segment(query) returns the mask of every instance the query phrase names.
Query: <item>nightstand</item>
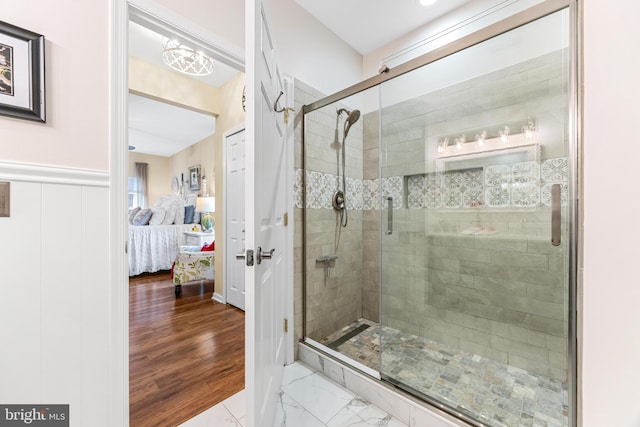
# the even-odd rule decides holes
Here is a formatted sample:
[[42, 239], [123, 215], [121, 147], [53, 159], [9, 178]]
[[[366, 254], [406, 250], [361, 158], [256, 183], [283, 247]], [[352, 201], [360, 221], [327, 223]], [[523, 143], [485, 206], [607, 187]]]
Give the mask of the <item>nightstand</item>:
[[215, 233], [191, 232], [184, 232], [185, 240], [185, 245], [202, 247], [205, 244], [209, 244], [215, 240]]

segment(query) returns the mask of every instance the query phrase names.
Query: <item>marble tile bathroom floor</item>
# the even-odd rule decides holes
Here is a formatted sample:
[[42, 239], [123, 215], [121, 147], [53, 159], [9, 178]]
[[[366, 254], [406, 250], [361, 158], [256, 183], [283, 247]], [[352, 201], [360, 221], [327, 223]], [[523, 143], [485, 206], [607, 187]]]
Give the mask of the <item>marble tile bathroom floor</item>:
[[[285, 367], [275, 419], [273, 427], [365, 427], [369, 426], [388, 427], [408, 427], [375, 406], [300, 363], [296, 362]], [[179, 427], [246, 427], [244, 390], [184, 423]]]
[[[382, 356], [383, 374], [400, 382], [488, 425], [504, 427], [527, 426], [559, 427], [568, 426], [568, 393], [566, 383], [540, 375], [481, 356], [451, 349], [443, 344], [383, 326], [384, 352]], [[364, 324], [369, 327], [333, 349], [348, 357], [379, 371], [380, 357], [380, 325], [365, 319], [361, 319], [320, 340], [322, 344], [329, 346], [341, 337]]]

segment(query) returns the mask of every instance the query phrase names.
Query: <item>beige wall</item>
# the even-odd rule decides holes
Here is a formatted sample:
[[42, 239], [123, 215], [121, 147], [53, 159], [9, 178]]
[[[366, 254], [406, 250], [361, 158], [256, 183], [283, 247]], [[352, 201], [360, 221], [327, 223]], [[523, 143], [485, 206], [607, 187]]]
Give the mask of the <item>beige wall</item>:
[[108, 1], [80, 2], [69, 0], [50, 2], [35, 0], [18, 1], [2, 4], [2, 20], [45, 36], [46, 110], [47, 124], [4, 117], [0, 117], [0, 127], [2, 131], [0, 154], [1, 159], [7, 161], [52, 165], [106, 171], [109, 165], [108, 132], [109, 102], [109, 20], [110, 10]]
[[135, 162], [148, 163], [148, 207], [152, 206], [160, 197], [167, 195], [171, 193], [171, 176], [169, 172], [169, 158], [165, 157], [133, 152], [129, 152], [129, 163], [128, 176], [131, 177], [135, 176]]
[[158, 98], [183, 107], [216, 114], [221, 110], [219, 89], [175, 72], [167, 70], [145, 62], [135, 57], [129, 56], [129, 90], [153, 98]]
[[[200, 173], [205, 176], [207, 183], [207, 190], [210, 195], [214, 195], [214, 190], [212, 185], [215, 180], [215, 155], [214, 151], [215, 141], [215, 135], [211, 135], [203, 140], [177, 153], [169, 158], [169, 169], [168, 174], [172, 177], [176, 177], [180, 180], [184, 175], [184, 180], [188, 182], [189, 172], [189, 168], [193, 166], [200, 166]], [[200, 195], [204, 195], [202, 185], [197, 192]], [[218, 122], [216, 122], [216, 132], [218, 132]], [[188, 183], [184, 183], [186, 184], [188, 189]]]

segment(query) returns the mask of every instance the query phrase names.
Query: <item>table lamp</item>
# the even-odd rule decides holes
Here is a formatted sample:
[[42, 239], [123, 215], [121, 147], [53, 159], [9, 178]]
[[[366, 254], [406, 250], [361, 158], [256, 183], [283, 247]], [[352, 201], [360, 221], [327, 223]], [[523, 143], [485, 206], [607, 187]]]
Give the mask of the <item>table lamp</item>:
[[211, 233], [213, 230], [214, 222], [214, 218], [212, 214], [215, 212], [215, 197], [210, 197], [198, 197], [196, 201], [196, 206], [195, 210], [202, 213], [201, 222], [202, 232], [207, 233]]

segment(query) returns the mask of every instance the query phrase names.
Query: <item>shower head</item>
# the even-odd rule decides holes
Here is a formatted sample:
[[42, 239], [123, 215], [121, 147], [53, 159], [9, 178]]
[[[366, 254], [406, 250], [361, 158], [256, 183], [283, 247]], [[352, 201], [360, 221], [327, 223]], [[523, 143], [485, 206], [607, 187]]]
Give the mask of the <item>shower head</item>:
[[351, 126], [356, 123], [359, 119], [361, 114], [359, 110], [355, 109], [354, 110], [350, 112], [347, 110], [343, 110], [348, 113], [348, 116], [345, 122], [344, 127], [344, 134], [343, 138], [346, 139], [348, 133]]

